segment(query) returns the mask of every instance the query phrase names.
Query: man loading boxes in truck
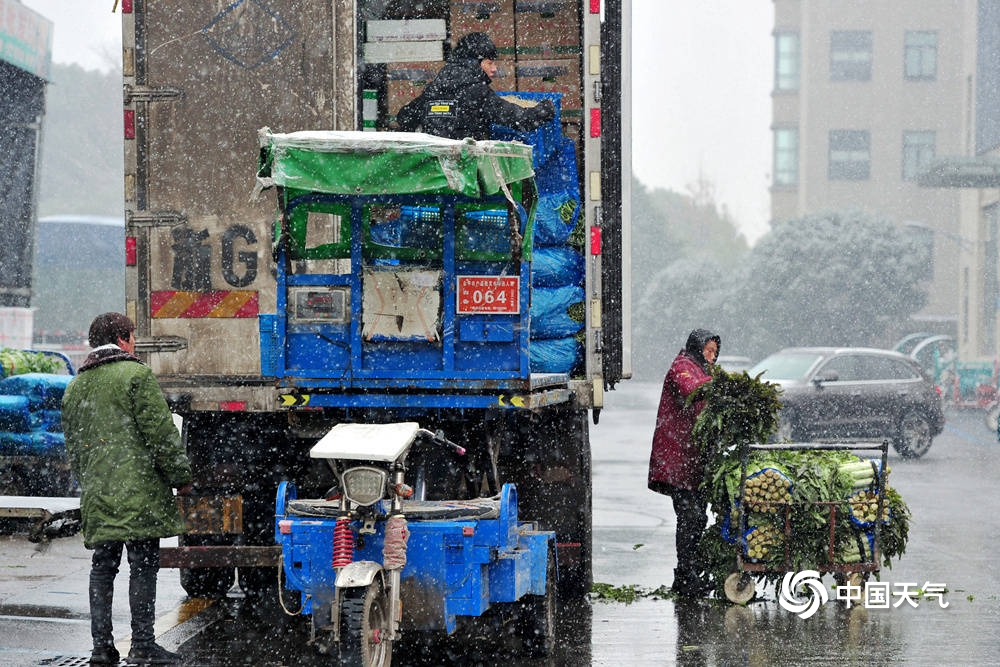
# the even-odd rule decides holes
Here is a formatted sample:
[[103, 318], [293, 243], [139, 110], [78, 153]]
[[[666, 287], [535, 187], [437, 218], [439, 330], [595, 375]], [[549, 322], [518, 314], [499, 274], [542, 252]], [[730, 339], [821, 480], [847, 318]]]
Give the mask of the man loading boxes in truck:
[[407, 131], [423, 130], [428, 133], [454, 139], [472, 138], [478, 140], [491, 139], [491, 124], [503, 125], [519, 131], [531, 131], [552, 120], [555, 115], [555, 108], [551, 100], [543, 100], [533, 107], [526, 107], [507, 101], [490, 88], [491, 79], [496, 75], [498, 50], [486, 33], [469, 33], [460, 39], [444, 68], [419, 96], [401, 109], [397, 117], [400, 129]]

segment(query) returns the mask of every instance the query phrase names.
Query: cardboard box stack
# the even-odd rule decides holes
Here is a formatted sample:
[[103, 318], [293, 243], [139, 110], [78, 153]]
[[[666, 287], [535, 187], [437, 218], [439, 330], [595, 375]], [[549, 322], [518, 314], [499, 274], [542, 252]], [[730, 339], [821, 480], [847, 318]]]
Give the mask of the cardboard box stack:
[[563, 94], [562, 103], [563, 120], [580, 122], [582, 118], [582, 102], [580, 82], [580, 60], [581, 44], [579, 6], [579, 0], [515, 0], [515, 26], [517, 46], [517, 74], [519, 91], [558, 92]]
[[579, 55], [581, 42], [579, 12], [579, 0], [515, 0], [514, 8], [517, 54], [546, 59]]
[[370, 20], [366, 22], [367, 39], [364, 45], [364, 61], [369, 64], [403, 62], [443, 61], [443, 43], [447, 35], [445, 21], [438, 19], [405, 19], [403, 20]]
[[515, 25], [514, 0], [491, 0], [483, 1], [453, 0], [450, 9], [449, 23], [452, 47], [455, 46], [460, 38], [471, 32], [482, 32], [490, 35], [501, 57], [514, 55], [516, 46], [515, 37]]

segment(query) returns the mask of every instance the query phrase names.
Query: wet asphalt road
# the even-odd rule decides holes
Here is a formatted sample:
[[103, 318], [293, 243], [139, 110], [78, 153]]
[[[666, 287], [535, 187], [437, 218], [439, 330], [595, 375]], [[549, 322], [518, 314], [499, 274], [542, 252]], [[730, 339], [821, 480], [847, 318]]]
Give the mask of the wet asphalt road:
[[[944, 583], [946, 608], [930, 598], [881, 609], [858, 606], [850, 610], [832, 599], [806, 620], [782, 608], [765, 589], [765, 600], [741, 607], [713, 600], [683, 603], [642, 594], [631, 604], [597, 600], [562, 610], [557, 653], [550, 661], [516, 663], [564, 665], [993, 665], [1000, 664], [1000, 569], [994, 564], [1000, 548], [997, 526], [1000, 515], [1000, 448], [977, 411], [950, 413], [947, 428], [923, 459], [907, 462], [890, 452], [891, 480], [913, 513], [908, 550], [880, 579], [890, 585]], [[628, 382], [609, 396], [598, 426], [593, 426], [595, 580], [618, 587], [634, 586], [643, 594], [670, 584], [673, 564], [673, 514], [668, 499], [645, 490], [645, 473], [658, 386]], [[89, 554], [78, 537], [58, 540], [41, 549], [18, 536], [0, 538], [0, 666], [84, 665], [90, 649], [86, 594]], [[182, 652], [188, 665], [325, 665], [304, 646], [304, 624], [275, 608], [251, 608], [237, 596], [208, 607], [186, 598], [173, 571], [165, 570], [160, 574], [158, 634], [163, 645]], [[493, 656], [478, 638], [444, 644], [397, 646], [394, 665], [476, 664], [516, 664]], [[120, 649], [128, 646], [127, 582], [122, 572], [116, 597], [115, 624]]]

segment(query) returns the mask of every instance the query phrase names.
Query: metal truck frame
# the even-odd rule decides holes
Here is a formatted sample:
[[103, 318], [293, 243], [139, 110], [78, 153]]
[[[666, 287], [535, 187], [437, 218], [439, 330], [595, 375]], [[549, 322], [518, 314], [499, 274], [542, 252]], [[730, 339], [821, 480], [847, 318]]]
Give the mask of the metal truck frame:
[[[587, 413], [597, 420], [605, 392], [630, 375], [629, 92], [629, 0], [471, 3], [452, 2], [447, 39], [454, 42], [461, 11], [485, 20], [552, 11], [571, 17], [570, 46], [553, 52], [578, 76], [567, 89], [579, 97], [579, 109], [563, 109], [563, 131], [576, 140], [585, 267], [582, 365], [556, 383], [529, 372], [516, 392], [492, 382], [472, 382], [445, 402], [430, 399], [436, 392], [412, 387], [404, 371], [365, 388], [332, 388], [306, 378], [276, 378], [261, 357], [261, 325], [285, 305], [276, 276], [273, 199], [249, 200], [259, 127], [284, 132], [313, 129], [358, 130], [371, 124], [370, 99], [377, 103], [376, 127], [390, 130], [384, 64], [365, 62], [368, 22], [396, 18], [375, 12], [376, 3], [347, 0], [237, 0], [229, 4], [122, 0], [123, 38], [126, 254], [126, 312], [137, 324], [137, 352], [154, 370], [173, 410], [184, 418], [183, 434], [195, 471], [195, 494], [182, 500], [190, 528], [176, 549], [164, 550], [162, 566], [181, 568], [181, 582], [192, 596], [222, 596], [238, 578], [247, 594], [267, 592], [274, 581], [273, 498], [279, 482], [290, 479], [319, 488], [326, 482], [309, 464], [308, 449], [333, 423], [415, 420], [433, 430], [440, 427], [471, 452], [469, 469], [435, 471], [444, 488], [477, 495], [498, 482], [516, 482], [522, 516], [556, 532], [562, 594], [581, 595], [590, 589], [591, 476]], [[502, 50], [512, 59], [554, 55], [515, 44]]]

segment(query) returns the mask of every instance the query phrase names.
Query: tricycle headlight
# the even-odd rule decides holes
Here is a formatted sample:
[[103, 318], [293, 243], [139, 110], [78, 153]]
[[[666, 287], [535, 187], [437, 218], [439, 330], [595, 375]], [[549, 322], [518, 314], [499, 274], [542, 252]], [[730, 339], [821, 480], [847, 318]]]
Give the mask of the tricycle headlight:
[[342, 479], [344, 490], [344, 494], [350, 501], [362, 506], [369, 506], [384, 498], [387, 479], [387, 473], [381, 469], [369, 467], [355, 467], [347, 470], [343, 473]]

